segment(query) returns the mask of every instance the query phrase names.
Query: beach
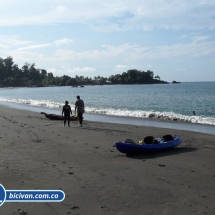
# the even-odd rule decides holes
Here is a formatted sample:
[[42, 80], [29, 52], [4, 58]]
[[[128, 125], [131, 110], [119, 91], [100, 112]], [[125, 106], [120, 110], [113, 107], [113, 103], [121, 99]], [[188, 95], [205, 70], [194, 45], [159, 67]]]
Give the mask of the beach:
[[[88, 121], [84, 121], [83, 127], [79, 127], [78, 121], [71, 122], [71, 127], [63, 127], [63, 122], [46, 119], [43, 114], [29, 111], [16, 109], [0, 106], [0, 144], [1, 148], [0, 153], [1, 160], [0, 169], [0, 183], [8, 190], [63, 190], [66, 198], [61, 202], [25, 203], [26, 202], [13, 203], [5, 202], [0, 208], [0, 214], [10, 215], [36, 215], [40, 214], [53, 215], [73, 214], [78, 215], [101, 215], [106, 214], [133, 215], [146, 214], [161, 215], [204, 214], [211, 215], [215, 214], [215, 207], [213, 203], [215, 198], [215, 155], [215, 136], [201, 133], [163, 128]], [[123, 141], [128, 138], [136, 141], [148, 136], [160, 137], [167, 134], [179, 136], [184, 142], [174, 149], [163, 152], [128, 156], [119, 152], [113, 145], [115, 141]]]

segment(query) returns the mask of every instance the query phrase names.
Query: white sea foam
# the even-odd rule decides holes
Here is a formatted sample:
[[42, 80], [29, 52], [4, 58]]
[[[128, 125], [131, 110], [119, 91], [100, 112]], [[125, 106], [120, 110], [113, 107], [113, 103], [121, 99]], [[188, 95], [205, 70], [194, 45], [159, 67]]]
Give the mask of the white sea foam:
[[[171, 121], [177, 121], [195, 123], [206, 124], [211, 125], [215, 125], [215, 118], [213, 117], [194, 116], [190, 116], [179, 114], [177, 114], [173, 112], [166, 112], [134, 110], [121, 109], [105, 108], [85, 107], [86, 114], [87, 113], [91, 113], [107, 115], [118, 116], [132, 117], [143, 118], [149, 118], [162, 120]], [[1, 97], [0, 96], [0, 101], [11, 102], [30, 105], [33, 106], [37, 106], [51, 108], [61, 108], [65, 104], [63, 103], [47, 100], [36, 100], [28, 99], [30, 100], [20, 99], [9, 99]], [[73, 111], [74, 109], [74, 104], [70, 104], [72, 109]]]
[[0, 96], [0, 101], [12, 102], [21, 104], [25, 104], [35, 106], [37, 106], [51, 108], [60, 108], [65, 104], [61, 103], [55, 102], [54, 101], [44, 100], [33, 100], [29, 99], [31, 100], [19, 99], [13, 99], [1, 98]]
[[162, 120], [171, 121], [177, 121], [195, 123], [206, 124], [211, 125], [215, 125], [215, 118], [211, 117], [195, 116], [189, 116], [173, 113], [175, 112], [160, 112], [148, 111], [134, 110], [136, 111], [130, 110], [126, 110], [118, 109], [116, 110], [111, 108], [109, 109], [103, 109], [97, 108], [99, 109], [93, 108], [86, 108], [86, 112], [91, 113], [102, 114], [106, 115], [123, 116], [130, 117], [145, 118], [149, 118]]

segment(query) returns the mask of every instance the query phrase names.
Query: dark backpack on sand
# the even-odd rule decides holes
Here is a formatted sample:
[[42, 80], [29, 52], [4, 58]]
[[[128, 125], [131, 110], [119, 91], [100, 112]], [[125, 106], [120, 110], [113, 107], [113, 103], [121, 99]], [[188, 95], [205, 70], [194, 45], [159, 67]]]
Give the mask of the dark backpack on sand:
[[152, 136], [146, 136], [144, 139], [144, 143], [147, 144], [153, 144], [154, 142], [154, 137]]
[[156, 138], [156, 139], [152, 136], [146, 136], [144, 139], [144, 143], [147, 144], [156, 144], [164, 142], [166, 142], [170, 141], [174, 139], [172, 135], [165, 135], [161, 138]]
[[166, 142], [170, 141], [174, 139], [172, 135], [165, 135], [162, 137], [164, 142]]

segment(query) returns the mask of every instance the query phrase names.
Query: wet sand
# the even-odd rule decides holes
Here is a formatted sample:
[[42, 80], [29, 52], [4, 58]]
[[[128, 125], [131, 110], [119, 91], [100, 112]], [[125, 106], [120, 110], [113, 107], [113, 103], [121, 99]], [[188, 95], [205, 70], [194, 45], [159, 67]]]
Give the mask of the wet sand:
[[[213, 203], [215, 198], [215, 155], [215, 136], [188, 131], [129, 125], [84, 121], [83, 127], [79, 127], [78, 122], [72, 122], [70, 127], [63, 127], [62, 121], [53, 121], [46, 118], [40, 113], [14, 109], [0, 106], [0, 144], [1, 148], [0, 153], [1, 160], [0, 167], [0, 183], [8, 190], [53, 190], [60, 189], [64, 191], [66, 195], [64, 201], [57, 203], [46, 202], [42, 203], [13, 203], [5, 202], [0, 208], [0, 214], [29, 215], [36, 215], [40, 214], [53, 215], [73, 214], [80, 215], [96, 215], [111, 214], [128, 215], [151, 214], [179, 215], [186, 214], [215, 214], [215, 207]], [[150, 135], [158, 137], [170, 134], [182, 137], [183, 143], [175, 149], [163, 152], [129, 156], [120, 153], [113, 146], [113, 142], [128, 138], [138, 140]]]

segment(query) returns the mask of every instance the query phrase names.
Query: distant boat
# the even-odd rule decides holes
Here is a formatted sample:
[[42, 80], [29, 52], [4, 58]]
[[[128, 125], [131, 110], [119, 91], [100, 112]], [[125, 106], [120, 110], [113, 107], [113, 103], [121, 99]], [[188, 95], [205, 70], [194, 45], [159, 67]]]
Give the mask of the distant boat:
[[182, 82], [178, 82], [173, 80], [172, 83], [173, 84], [181, 83]]
[[[70, 86], [73, 87], [78, 87], [77, 85], [72, 85], [74, 86]], [[85, 87], [84, 86], [84, 85], [80, 85], [79, 87]]]

